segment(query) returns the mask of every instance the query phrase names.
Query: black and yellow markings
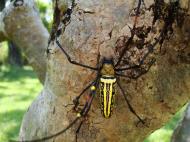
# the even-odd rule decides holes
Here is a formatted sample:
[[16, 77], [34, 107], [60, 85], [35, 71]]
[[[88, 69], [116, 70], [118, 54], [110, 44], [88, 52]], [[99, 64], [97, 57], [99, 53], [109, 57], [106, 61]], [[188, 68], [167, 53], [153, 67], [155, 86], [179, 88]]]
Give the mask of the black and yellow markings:
[[103, 75], [100, 79], [100, 97], [101, 109], [102, 113], [105, 118], [109, 118], [111, 116], [114, 103], [115, 97], [115, 88], [116, 78], [113, 76], [107, 76]]

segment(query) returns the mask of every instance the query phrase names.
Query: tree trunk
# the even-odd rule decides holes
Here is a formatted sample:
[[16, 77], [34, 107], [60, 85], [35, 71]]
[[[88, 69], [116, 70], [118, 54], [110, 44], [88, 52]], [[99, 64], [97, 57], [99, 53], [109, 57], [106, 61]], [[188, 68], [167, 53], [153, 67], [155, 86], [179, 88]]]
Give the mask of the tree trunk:
[[3, 41], [8, 39], [15, 43], [25, 54], [29, 62], [29, 63], [37, 74], [41, 82], [44, 83], [46, 71], [46, 57], [45, 53], [49, 36], [49, 34], [47, 30], [44, 26], [41, 20], [38, 12], [36, 8], [35, 9], [35, 4], [33, 0], [14, 0], [0, 13], [0, 41]]
[[21, 67], [23, 64], [21, 52], [19, 48], [12, 42], [9, 42], [8, 44], [9, 48], [8, 55], [8, 60], [9, 64], [19, 66]]
[[[190, 27], [189, 17], [186, 17], [184, 25], [181, 29], [174, 27], [174, 34], [169, 41], [164, 42], [162, 50], [165, 49], [165, 54], [157, 54], [151, 55], [156, 58], [156, 62], [147, 73], [137, 79], [119, 79], [124, 90], [132, 106], [139, 116], [145, 120], [145, 125], [141, 124], [128, 107], [118, 87], [117, 86], [116, 106], [110, 119], [106, 119], [102, 117], [99, 105], [99, 97], [98, 92], [93, 102], [90, 111], [78, 135], [78, 141], [95, 142], [95, 141], [102, 142], [140, 142], [153, 131], [159, 128], [167, 122], [175, 113], [180, 108], [189, 100], [190, 86], [190, 62], [189, 55], [190, 51], [189, 47]], [[20, 134], [20, 140], [30, 140], [51, 135], [65, 128], [77, 117], [76, 113], [72, 111], [72, 100], [81, 93], [81, 92], [91, 81], [95, 80], [96, 72], [91, 70], [74, 65], [68, 62], [66, 57], [53, 40], [49, 47], [49, 52], [47, 58], [43, 58], [47, 64], [45, 80], [44, 88], [40, 94], [32, 104], [25, 115], [22, 124]], [[111, 0], [107, 1], [97, 0], [79, 0], [71, 16], [71, 21], [67, 26], [65, 30], [58, 39], [63, 47], [69, 54], [73, 60], [95, 67], [97, 62], [98, 53], [100, 52], [101, 57], [113, 57], [117, 60], [119, 52], [116, 52], [115, 45], [118, 38], [126, 35], [129, 37], [131, 33], [129, 26], [132, 27], [134, 19], [129, 16], [137, 3], [135, 0], [125, 1], [120, 0], [118, 1]], [[61, 142], [68, 142], [75, 141], [75, 132], [81, 121], [77, 121], [67, 132], [56, 137], [48, 141]], [[66, 7], [71, 5], [70, 1], [62, 1], [58, 5], [59, 10], [64, 13]], [[41, 50], [37, 50], [34, 45], [28, 54], [29, 61], [32, 55], [38, 56]], [[24, 1], [24, 5], [16, 8], [22, 13], [22, 8], [31, 9], [31, 1]], [[151, 13], [139, 18], [140, 21], [144, 19], [144, 23], [148, 25], [151, 20]], [[14, 29], [10, 37], [15, 39], [18, 31]], [[145, 1], [147, 8], [154, 2], [151, 0]], [[181, 5], [186, 6], [189, 1], [183, 1]], [[83, 105], [86, 99], [82, 97], [80, 103]], [[5, 17], [6, 26], [10, 28], [8, 25], [9, 21]], [[34, 40], [31, 40], [29, 44], [33, 44]], [[154, 40], [154, 36], [148, 38]], [[27, 30], [28, 25], [24, 24]], [[143, 24], [137, 22], [137, 25]], [[87, 91], [86, 96], [88, 95], [89, 91]], [[154, 35], [154, 31], [150, 34]], [[63, 16], [61, 12], [60, 15]]]

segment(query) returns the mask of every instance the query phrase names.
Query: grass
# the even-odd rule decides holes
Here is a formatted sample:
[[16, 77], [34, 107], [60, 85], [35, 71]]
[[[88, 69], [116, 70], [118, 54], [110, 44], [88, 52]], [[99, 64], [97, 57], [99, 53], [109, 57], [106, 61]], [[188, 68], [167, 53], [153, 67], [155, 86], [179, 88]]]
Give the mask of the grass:
[[[24, 67], [23, 69], [16, 67], [10, 67], [0, 66], [0, 131], [0, 142], [8, 142], [9, 139], [16, 139], [18, 138], [19, 130], [23, 116], [26, 111], [28, 107], [39, 92], [42, 88], [42, 86], [37, 79], [35, 75], [30, 67]], [[180, 119], [185, 108], [184, 106], [165, 126], [160, 129], [156, 131], [145, 139], [144, 142], [169, 142], [172, 133], [174, 128], [175, 128], [177, 123]]]
[[9, 138], [10, 139], [17, 139], [19, 133], [19, 129], [21, 124], [22, 118], [28, 107], [31, 103], [33, 99], [37, 96], [38, 92], [41, 90], [42, 86], [36, 78], [36, 75], [35, 75], [30, 67], [24, 67], [23, 69], [16, 67], [10, 67], [0, 66], [0, 131], [0, 142], [7, 142]]

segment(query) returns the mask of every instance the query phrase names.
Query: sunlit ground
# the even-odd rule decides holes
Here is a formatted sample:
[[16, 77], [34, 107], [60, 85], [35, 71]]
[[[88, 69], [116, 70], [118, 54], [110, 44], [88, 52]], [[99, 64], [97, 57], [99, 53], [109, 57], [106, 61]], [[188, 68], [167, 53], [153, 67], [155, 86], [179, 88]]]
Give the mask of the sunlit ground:
[[[15, 67], [0, 66], [0, 142], [8, 142], [8, 139], [17, 139], [18, 137], [19, 130], [24, 113], [26, 112], [29, 106], [34, 99], [38, 94], [42, 88], [42, 86], [39, 82], [35, 75], [30, 67], [25, 67], [22, 69]], [[155, 132], [147, 138], [144, 142], [169, 142], [172, 132], [175, 127], [177, 122], [180, 118], [184, 109], [184, 107], [182, 110], [177, 113], [174, 117], [167, 125]]]

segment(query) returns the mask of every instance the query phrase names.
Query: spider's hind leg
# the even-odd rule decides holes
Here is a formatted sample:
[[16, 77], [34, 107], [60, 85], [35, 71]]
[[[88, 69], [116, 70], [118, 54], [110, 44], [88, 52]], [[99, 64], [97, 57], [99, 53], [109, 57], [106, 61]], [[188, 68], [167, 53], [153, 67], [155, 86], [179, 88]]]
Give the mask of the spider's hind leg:
[[[98, 84], [98, 82], [97, 82], [99, 77], [99, 73], [98, 72], [96, 79], [83, 89], [83, 91], [74, 99], [73, 100], [74, 107], [72, 108], [75, 110], [77, 110], [77, 108], [79, 105], [79, 101], [81, 96], [84, 95], [84, 94], [89, 88], [94, 86], [94, 84]], [[92, 90], [91, 89], [91, 91], [92, 91]]]
[[76, 110], [79, 105], [79, 101], [81, 96], [84, 95], [85, 92], [93, 85], [95, 81], [91, 82], [88, 86], [86, 86], [80, 94], [74, 99], [73, 98], [73, 102], [74, 106], [73, 109]]
[[83, 118], [83, 119], [80, 123], [75, 133], [75, 137], [76, 141], [77, 142], [78, 138], [78, 135], [80, 131], [81, 127], [85, 120], [85, 118]]
[[121, 85], [118, 80], [117, 83], [121, 91], [121, 92], [123, 95], [127, 104], [130, 111], [138, 118], [139, 122], [140, 122], [145, 125], [145, 121], [139, 116], [133, 108], [128, 99], [127, 98], [127, 97], [122, 87], [121, 86]]
[[95, 84], [97, 85], [91, 85], [91, 91], [89, 95], [88, 94], [88, 98], [86, 102], [84, 107], [83, 108], [80, 112], [81, 113], [76, 114], [79, 116], [77, 117], [82, 117], [82, 120], [79, 125], [75, 133], [76, 137], [75, 135], [76, 139], [76, 142], [77, 142], [78, 135], [80, 131], [81, 127], [85, 120], [91, 107], [92, 103], [93, 100], [96, 94], [96, 88], [98, 85], [97, 81]]
[[[84, 93], [91, 87], [94, 86], [96, 89], [97, 83], [98, 85], [99, 73], [99, 69], [96, 77], [96, 79], [86, 86], [80, 94], [74, 99], [73, 100], [74, 107], [73, 108], [75, 111], [79, 105], [79, 101], [81, 96], [85, 94]], [[98, 55], [98, 59], [99, 61], [99, 57]], [[97, 65], [98, 67], [98, 64]]]

